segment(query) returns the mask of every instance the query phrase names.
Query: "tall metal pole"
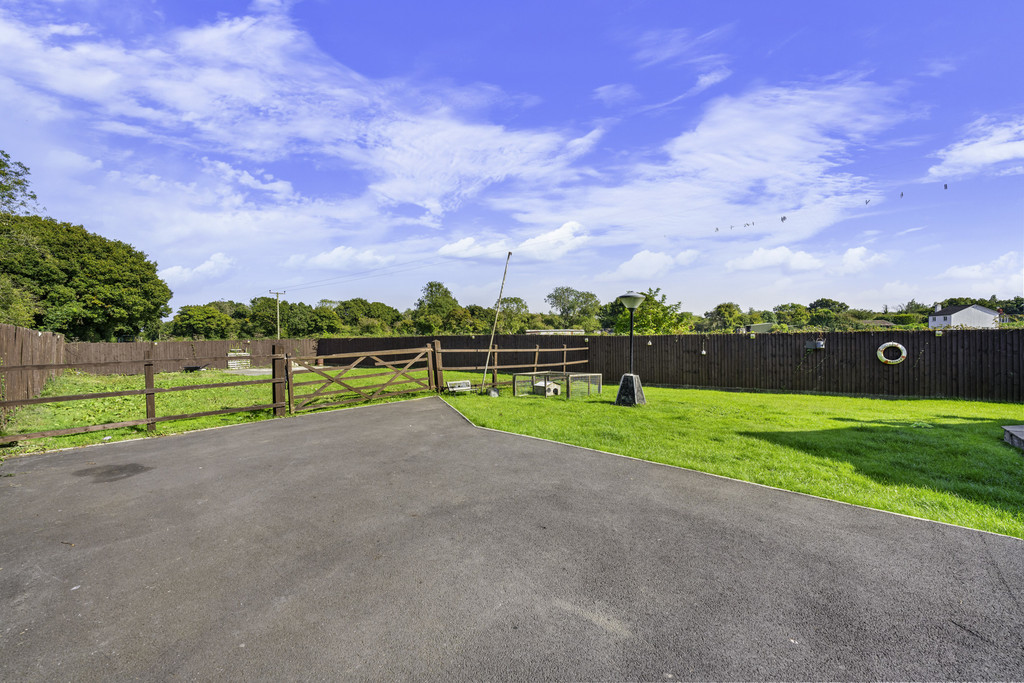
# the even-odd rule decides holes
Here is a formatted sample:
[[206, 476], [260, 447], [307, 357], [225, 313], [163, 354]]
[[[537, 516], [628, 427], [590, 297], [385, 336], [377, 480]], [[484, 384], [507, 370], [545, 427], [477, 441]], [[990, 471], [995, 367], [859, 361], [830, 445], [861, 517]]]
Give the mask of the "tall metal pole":
[[634, 345], [634, 332], [633, 328], [634, 318], [634, 309], [629, 309], [630, 311], [630, 374], [635, 374], [633, 369]]
[[498, 319], [505, 281], [507, 276], [507, 270], [512, 252], [508, 252], [502, 282], [499, 291], [499, 296], [496, 305], [495, 319], [492, 328], [492, 332], [488, 346], [487, 354], [485, 357], [485, 364], [483, 376], [481, 384], [481, 393], [483, 393], [483, 388], [486, 381], [486, 377], [489, 364], [490, 355], [492, 347]]

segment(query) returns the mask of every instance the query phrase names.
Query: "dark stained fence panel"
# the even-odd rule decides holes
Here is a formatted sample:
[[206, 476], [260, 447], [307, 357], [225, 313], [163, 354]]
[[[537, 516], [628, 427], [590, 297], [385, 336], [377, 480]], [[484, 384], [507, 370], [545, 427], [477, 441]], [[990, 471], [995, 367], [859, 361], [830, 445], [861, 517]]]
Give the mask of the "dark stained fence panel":
[[[317, 355], [317, 339], [296, 339], [268, 340], [220, 340], [111, 343], [74, 342], [66, 345], [65, 362], [78, 364], [83, 371], [95, 374], [142, 374], [147, 353], [151, 354], [156, 372], [179, 372], [186, 364], [207, 365], [212, 369], [228, 369], [229, 351], [236, 349], [249, 353], [252, 366], [270, 367], [273, 345], [281, 345], [285, 353], [297, 356]], [[189, 363], [188, 359], [196, 359], [194, 363]], [[106, 365], [116, 361], [119, 365]]]
[[[944, 330], [940, 336], [930, 330], [913, 331], [828, 332], [819, 336], [826, 344], [822, 350], [807, 349], [805, 345], [818, 339], [819, 334], [733, 334], [636, 337], [634, 367], [645, 384], [656, 385], [903, 397], [942, 397], [1024, 403], [1022, 386], [1024, 330]], [[603, 374], [605, 383], [615, 383], [629, 368], [629, 336], [593, 336], [589, 338], [590, 356], [589, 371]], [[906, 348], [908, 357], [897, 365], [884, 364], [877, 358], [878, 347], [893, 340]]]

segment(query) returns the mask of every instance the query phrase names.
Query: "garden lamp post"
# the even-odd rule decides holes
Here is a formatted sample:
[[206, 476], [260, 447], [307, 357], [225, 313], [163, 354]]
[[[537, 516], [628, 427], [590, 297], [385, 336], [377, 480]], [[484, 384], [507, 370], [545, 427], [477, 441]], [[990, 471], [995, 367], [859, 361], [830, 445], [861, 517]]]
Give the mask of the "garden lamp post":
[[630, 361], [629, 372], [623, 375], [620, 381], [619, 391], [616, 400], [616, 405], [641, 405], [646, 403], [639, 377], [633, 372], [634, 346], [634, 312], [644, 300], [646, 295], [630, 291], [618, 297], [618, 301], [630, 311]]
[[634, 344], [634, 312], [645, 299], [645, 295], [631, 291], [628, 292], [618, 297], [618, 301], [624, 305], [629, 310], [630, 318], [630, 359], [629, 374], [633, 374]]

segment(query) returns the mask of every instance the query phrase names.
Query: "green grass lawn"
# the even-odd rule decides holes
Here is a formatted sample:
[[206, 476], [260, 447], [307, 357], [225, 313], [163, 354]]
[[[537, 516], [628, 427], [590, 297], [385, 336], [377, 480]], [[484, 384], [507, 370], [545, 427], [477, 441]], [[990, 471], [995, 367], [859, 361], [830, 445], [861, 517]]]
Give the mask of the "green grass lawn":
[[940, 400], [888, 400], [844, 397], [645, 388], [649, 405], [632, 407], [614, 406], [616, 386], [607, 386], [603, 395], [572, 399], [532, 396], [513, 398], [507, 389], [497, 399], [468, 393], [446, 397], [450, 404], [479, 426], [549, 439], [875, 508], [1024, 538], [1024, 454], [1003, 442], [1001, 426], [1024, 423], [1024, 407], [1014, 404]]

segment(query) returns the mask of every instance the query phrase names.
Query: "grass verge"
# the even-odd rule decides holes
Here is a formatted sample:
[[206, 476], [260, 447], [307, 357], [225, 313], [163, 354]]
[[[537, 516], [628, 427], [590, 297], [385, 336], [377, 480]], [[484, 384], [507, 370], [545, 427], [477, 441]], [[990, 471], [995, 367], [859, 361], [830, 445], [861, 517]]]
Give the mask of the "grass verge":
[[497, 399], [468, 393], [446, 397], [450, 404], [479, 426], [529, 435], [894, 512], [1024, 538], [1024, 455], [1002, 441], [1002, 426], [1022, 422], [1022, 407], [1014, 404], [940, 400], [886, 400], [847, 397], [740, 393], [705, 390], [645, 388], [649, 405], [633, 407], [614, 406], [615, 386], [608, 386], [602, 395], [572, 399], [532, 396], [513, 398], [507, 389]]

